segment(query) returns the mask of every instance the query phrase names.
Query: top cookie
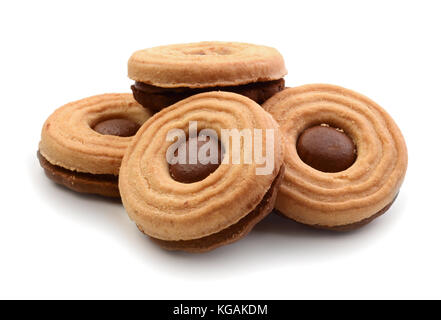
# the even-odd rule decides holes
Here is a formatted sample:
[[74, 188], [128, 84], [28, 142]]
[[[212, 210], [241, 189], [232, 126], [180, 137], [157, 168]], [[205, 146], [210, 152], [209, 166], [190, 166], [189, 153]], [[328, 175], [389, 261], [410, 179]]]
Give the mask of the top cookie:
[[287, 74], [283, 58], [277, 50], [270, 47], [245, 43], [229, 42], [198, 42], [200, 43], [179, 44], [162, 46], [136, 51], [128, 61], [128, 76], [133, 80], [161, 87], [171, 88], [180, 87], [198, 88], [216, 86], [231, 86], [263, 81], [277, 80]]

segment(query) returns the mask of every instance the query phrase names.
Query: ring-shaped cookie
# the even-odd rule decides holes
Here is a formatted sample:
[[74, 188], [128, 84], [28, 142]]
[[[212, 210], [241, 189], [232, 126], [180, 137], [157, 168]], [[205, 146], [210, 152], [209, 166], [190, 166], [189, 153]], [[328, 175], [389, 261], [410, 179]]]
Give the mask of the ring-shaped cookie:
[[[407, 166], [407, 151], [404, 139], [398, 127], [384, 109], [365, 96], [338, 86], [322, 84], [312, 84], [284, 90], [272, 97], [263, 106], [278, 122], [285, 137], [285, 160], [286, 172], [277, 198], [276, 207], [282, 214], [298, 222], [322, 228], [341, 230], [348, 230], [365, 224], [386, 211], [397, 195], [404, 178]], [[341, 129], [354, 141], [357, 151], [357, 157], [355, 163], [344, 171], [330, 173], [317, 170], [304, 163], [299, 156], [296, 147], [299, 136], [307, 129], [322, 124], [326, 124]]]
[[[165, 248], [189, 251], [206, 251], [241, 238], [259, 221], [272, 210], [279, 180], [282, 174], [283, 146], [278, 126], [272, 117], [253, 101], [240, 95], [224, 92], [212, 92], [195, 95], [163, 110], [152, 117], [142, 126], [126, 153], [121, 166], [119, 184], [123, 203], [130, 217], [144, 233], [155, 239]], [[274, 134], [274, 169], [267, 175], [256, 175], [256, 168], [264, 166], [253, 161], [249, 163], [232, 164], [231, 142], [220, 166], [206, 178], [194, 183], [183, 183], [176, 181], [171, 177], [166, 156], [167, 150], [173, 142], [166, 139], [168, 133], [176, 129], [181, 129], [188, 133], [188, 124], [193, 121], [197, 121], [198, 129], [212, 129], [218, 134], [223, 146], [227, 145], [225, 137], [221, 135], [221, 129], [262, 129], [264, 136], [267, 129], [271, 129]], [[262, 149], [263, 156], [269, 151], [263, 144]], [[242, 142], [240, 153], [243, 159], [244, 147]], [[257, 218], [251, 214], [258, 210]]]
[[140, 126], [150, 117], [150, 112], [138, 104], [133, 98], [131, 94], [102, 94], [69, 103], [57, 109], [46, 121], [42, 129], [39, 147], [39, 154], [40, 162], [49, 177], [56, 182], [64, 185], [76, 191], [88, 193], [94, 193], [118, 197], [117, 178], [123, 155], [132, 138], [98, 133], [92, 128], [98, 123], [111, 119], [126, 119]]

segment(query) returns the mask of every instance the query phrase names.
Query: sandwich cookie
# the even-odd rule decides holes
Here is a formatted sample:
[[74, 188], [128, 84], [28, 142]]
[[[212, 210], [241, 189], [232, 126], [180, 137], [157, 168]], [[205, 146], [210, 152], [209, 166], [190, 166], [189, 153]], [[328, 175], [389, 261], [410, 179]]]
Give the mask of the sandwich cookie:
[[[121, 166], [119, 184], [122, 200], [130, 218], [134, 221], [140, 230], [165, 249], [193, 252], [204, 252], [238, 240], [243, 237], [262, 219], [272, 210], [283, 174], [283, 151], [282, 136], [274, 119], [255, 102], [241, 95], [225, 92], [210, 92], [192, 96], [169, 107], [156, 114], [143, 125], [127, 150]], [[261, 161], [255, 156], [250, 157], [249, 151], [255, 151], [258, 147], [266, 161]], [[179, 155], [180, 150], [185, 155], [182, 162], [172, 162], [170, 156]], [[235, 134], [225, 134], [225, 129], [229, 132], [239, 132], [244, 135], [234, 142]], [[193, 162], [189, 161], [192, 156], [192, 144], [197, 156]], [[201, 160], [201, 154], [210, 156], [210, 162]], [[180, 133], [180, 139], [173, 138], [175, 133]], [[197, 137], [192, 131], [197, 124]], [[239, 161], [234, 161], [234, 154], [238, 157]]]
[[150, 113], [133, 99], [132, 94], [102, 94], [66, 104], [55, 111], [46, 121], [43, 127], [37, 155], [42, 166], [48, 178], [77, 192], [95, 194], [111, 197], [119, 197], [118, 184], [118, 176], [120, 164], [125, 151], [133, 136], [144, 122], [150, 117]]
[[136, 100], [145, 107], [155, 112], [195, 94], [211, 91], [228, 91], [244, 95], [260, 104], [276, 93], [284, 89], [284, 77], [287, 73], [283, 58], [277, 50], [270, 47], [243, 43], [229, 42], [201, 42], [199, 43], [179, 44], [162, 46], [136, 51], [130, 58], [128, 64], [128, 75], [135, 83], [132, 87], [133, 94]]
[[285, 160], [286, 172], [277, 198], [276, 209], [285, 216], [303, 224], [333, 230], [351, 230], [366, 224], [387, 211], [397, 196], [407, 168], [407, 151], [404, 139], [398, 127], [385, 110], [365, 96], [338, 86], [322, 84], [313, 84], [284, 90], [269, 99], [263, 106], [278, 122], [285, 137]]

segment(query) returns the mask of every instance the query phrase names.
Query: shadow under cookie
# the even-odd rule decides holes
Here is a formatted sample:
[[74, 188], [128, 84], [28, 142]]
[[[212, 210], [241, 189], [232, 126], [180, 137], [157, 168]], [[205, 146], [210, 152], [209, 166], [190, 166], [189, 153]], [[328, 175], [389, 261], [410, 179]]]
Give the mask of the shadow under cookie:
[[179, 101], [199, 93], [214, 91], [223, 91], [232, 92], [243, 95], [260, 104], [262, 104], [272, 96], [285, 88], [285, 82], [283, 78], [278, 80], [257, 82], [241, 85], [234, 86], [195, 88], [182, 87], [176, 88], [163, 88], [140, 82], [137, 82], [131, 87], [135, 100], [146, 108], [156, 112]]
[[118, 176], [107, 174], [94, 174], [72, 171], [56, 165], [50, 164], [38, 150], [37, 155], [41, 166], [44, 170], [47, 177], [56, 183], [64, 186], [74, 191], [89, 194], [95, 194], [107, 197], [120, 198], [120, 195], [118, 187]]
[[[269, 214], [273, 209], [277, 194], [277, 192], [283, 178], [284, 170], [284, 166], [282, 166], [278, 174], [274, 180], [270, 188], [256, 208], [235, 224], [219, 232], [199, 239], [189, 240], [171, 241], [161, 240], [156, 238], [150, 237], [152, 240], [163, 248], [169, 250], [193, 252], [194, 253], [201, 253], [209, 251], [224, 245], [232, 243], [246, 236], [253, 228], [253, 227]], [[144, 233], [141, 227], [137, 225], [139, 230]]]

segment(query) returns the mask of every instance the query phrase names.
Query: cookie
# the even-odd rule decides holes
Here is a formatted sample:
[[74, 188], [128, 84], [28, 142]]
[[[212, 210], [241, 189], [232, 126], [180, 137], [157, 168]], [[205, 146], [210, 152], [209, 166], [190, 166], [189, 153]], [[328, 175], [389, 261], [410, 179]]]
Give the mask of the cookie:
[[229, 42], [202, 42], [198, 43], [179, 44], [156, 47], [137, 51], [130, 57], [128, 64], [128, 75], [135, 83], [132, 88], [135, 99], [145, 107], [156, 112], [178, 101], [199, 93], [211, 91], [228, 91], [244, 95], [260, 104], [276, 93], [284, 89], [284, 83], [283, 76], [287, 74], [283, 58], [277, 50], [270, 47], [243, 43]]
[[278, 122], [285, 137], [285, 161], [286, 171], [275, 205], [278, 211], [287, 217], [301, 223], [319, 228], [342, 231], [350, 230], [365, 225], [388, 210], [398, 193], [407, 169], [407, 151], [404, 139], [398, 127], [385, 110], [365, 96], [338, 86], [322, 84], [312, 84], [284, 90], [272, 97], [263, 106]]
[[87, 98], [66, 104], [55, 111], [46, 121], [43, 127], [37, 155], [47, 177], [57, 183], [77, 192], [95, 194], [111, 197], [119, 197], [118, 184], [118, 178], [119, 168], [125, 151], [133, 136], [144, 122], [150, 117], [150, 113], [133, 99], [132, 94], [105, 94]]
[[[236, 223], [221, 231], [199, 239], [191, 240], [184, 240], [172, 241], [162, 240], [151, 237], [152, 240], [165, 249], [173, 251], [204, 252], [212, 250], [221, 246], [229, 244], [239, 240], [245, 236], [251, 231], [253, 227], [269, 214], [273, 209], [275, 204], [277, 193], [283, 178], [284, 170], [283, 164], [270, 188], [266, 193], [262, 200], [257, 206], [257, 207]], [[141, 232], [145, 233], [141, 226], [137, 225]]]
[[[227, 92], [210, 92], [196, 95], [181, 101], [157, 113], [142, 126], [126, 151], [120, 170], [119, 185], [122, 200], [128, 214], [142, 232], [146, 234], [165, 249], [193, 252], [204, 252], [238, 240], [247, 234], [255, 224], [265, 217], [273, 208], [279, 185], [283, 176], [283, 151], [282, 136], [274, 119], [257, 104], [244, 96]], [[273, 144], [261, 143], [261, 154], [266, 157], [267, 162], [258, 161], [256, 157], [251, 157], [246, 161], [249, 149], [244, 141], [249, 141], [255, 151], [258, 142], [271, 141], [271, 136]], [[198, 156], [192, 164], [189, 160], [192, 153], [186, 152], [183, 163], [170, 161], [170, 157], [180, 151], [191, 150], [192, 142]], [[232, 136], [225, 135], [223, 130], [236, 131], [243, 133], [250, 133], [250, 139], [244, 138], [236, 145]], [[199, 156], [204, 149], [207, 155], [213, 155], [214, 162], [203, 162]], [[170, 133], [180, 132], [183, 140], [171, 139]], [[274, 163], [267, 172], [260, 171], [270, 162]], [[216, 134], [200, 139], [209, 130]], [[239, 156], [239, 162], [234, 161], [235, 154]], [[259, 139], [257, 132], [262, 134]]]

